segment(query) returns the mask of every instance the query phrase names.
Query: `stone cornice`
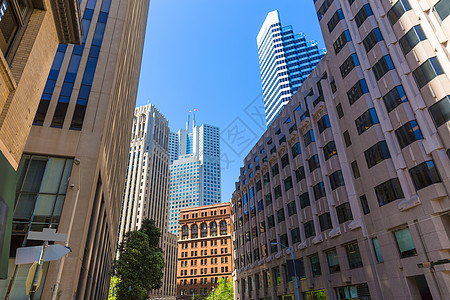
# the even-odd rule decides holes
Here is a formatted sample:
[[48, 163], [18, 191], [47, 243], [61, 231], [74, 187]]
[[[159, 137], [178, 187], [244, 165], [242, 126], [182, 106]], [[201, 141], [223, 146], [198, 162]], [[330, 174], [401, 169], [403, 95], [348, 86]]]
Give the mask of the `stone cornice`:
[[83, 37], [83, 34], [78, 0], [51, 0], [52, 9], [59, 37], [60, 43], [65, 44], [70, 43], [80, 45]]

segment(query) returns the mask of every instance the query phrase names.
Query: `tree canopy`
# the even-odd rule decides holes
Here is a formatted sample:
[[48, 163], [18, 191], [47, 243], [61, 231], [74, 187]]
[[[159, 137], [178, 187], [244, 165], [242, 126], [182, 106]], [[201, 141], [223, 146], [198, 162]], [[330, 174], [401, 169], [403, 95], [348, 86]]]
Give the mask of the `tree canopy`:
[[233, 300], [234, 298], [233, 285], [232, 281], [228, 280], [228, 278], [220, 278], [214, 290], [214, 292], [210, 291], [206, 299], [207, 300]]

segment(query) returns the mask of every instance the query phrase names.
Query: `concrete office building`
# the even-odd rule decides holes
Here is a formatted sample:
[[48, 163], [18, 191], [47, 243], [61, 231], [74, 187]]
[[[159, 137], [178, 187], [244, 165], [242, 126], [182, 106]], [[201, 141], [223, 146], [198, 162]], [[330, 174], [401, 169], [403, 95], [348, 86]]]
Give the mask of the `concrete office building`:
[[79, 12], [78, 1], [74, 0], [60, 1], [59, 5], [54, 5], [54, 1], [44, 0], [30, 1], [6, 0], [0, 3], [0, 115], [0, 279], [7, 278], [12, 223], [17, 175], [17, 170], [40, 98], [58, 45], [70, 43], [79, 44], [82, 38], [81, 23]]
[[[163, 282], [161, 289], [152, 292], [151, 297], [175, 296], [176, 292], [175, 278], [176, 274], [176, 250], [174, 254], [172, 249], [177, 247], [176, 237], [167, 232], [169, 198], [169, 184], [170, 180], [168, 143], [169, 139], [169, 129], [167, 120], [154, 105], [150, 104], [135, 108], [129, 152], [129, 159], [122, 208], [119, 237], [119, 243], [121, 243], [126, 232], [141, 229], [142, 219], [152, 219], [161, 231], [161, 248], [164, 254], [165, 266]], [[172, 285], [169, 280], [173, 280]]]
[[326, 52], [324, 49], [319, 49], [316, 41], [307, 41], [304, 33], [294, 34], [293, 26], [282, 26], [280, 16], [278, 11], [272, 11], [267, 16], [257, 36], [257, 42], [264, 101], [265, 114], [267, 126], [269, 126], [308, 76]]
[[[82, 0], [80, 6], [84, 35], [80, 46], [59, 46], [29, 135], [19, 167], [16, 204], [13, 221], [11, 251], [14, 256], [17, 248], [24, 245], [31, 246], [37, 244], [25, 239], [28, 230], [38, 231], [50, 227], [57, 228], [60, 233], [68, 233], [73, 213], [74, 219], [69, 242], [72, 251], [68, 255], [62, 268], [61, 261], [45, 263], [41, 285], [36, 298], [50, 299], [60, 270], [62, 270], [58, 294], [60, 299], [103, 299], [107, 297], [110, 278], [109, 272], [116, 250], [131, 131], [132, 120], [135, 104], [149, 3], [144, 0]], [[10, 299], [23, 299], [25, 291], [24, 287], [29, 265], [19, 266], [14, 274], [14, 257], [10, 258], [10, 278], [0, 282], [0, 297], [4, 296], [8, 286], [12, 287]], [[80, 165], [72, 164], [75, 158], [81, 161]], [[73, 208], [78, 198], [77, 209]]]
[[[236, 288], [238, 299], [297, 299], [293, 270], [297, 273], [299, 293], [306, 299], [450, 299], [449, 263], [429, 267], [429, 262], [445, 262], [448, 257], [450, 229], [450, 160], [450, 116], [449, 5], [449, 0], [346, 1], [318, 0], [315, 4], [328, 52], [245, 159], [232, 201], [235, 228]], [[291, 268], [291, 250], [297, 268]]]
[[223, 203], [198, 207], [186, 208], [181, 210], [180, 228], [181, 232], [178, 242], [178, 260], [177, 283], [177, 299], [190, 299], [195, 295], [207, 295], [215, 286], [220, 278], [225, 278], [232, 280], [233, 265], [232, 240], [231, 203]]
[[220, 184], [221, 180], [220, 159], [220, 147], [219, 128], [204, 124], [200, 126], [195, 125], [195, 117], [194, 115], [192, 128], [192, 132], [189, 131], [189, 118], [186, 126], [186, 130], [179, 130], [178, 133], [171, 133], [169, 143], [169, 152], [171, 158], [178, 154], [177, 159], [173, 161], [170, 167], [171, 176], [170, 191], [169, 225], [169, 232], [178, 236], [179, 226], [178, 221], [180, 217], [180, 209], [195, 206], [200, 206], [220, 203], [221, 199], [221, 191]]

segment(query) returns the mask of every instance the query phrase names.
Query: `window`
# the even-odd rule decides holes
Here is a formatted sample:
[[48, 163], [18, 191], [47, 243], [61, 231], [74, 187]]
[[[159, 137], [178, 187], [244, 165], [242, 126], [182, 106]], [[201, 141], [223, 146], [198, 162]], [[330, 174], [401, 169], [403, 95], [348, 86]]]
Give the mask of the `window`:
[[281, 159], [282, 168], [287, 167], [285, 166], [289, 165], [289, 161], [288, 154], [286, 154], [282, 156]]
[[329, 177], [331, 188], [333, 190], [337, 189], [337, 188], [345, 185], [344, 178], [343, 180], [343, 175], [341, 170], [336, 170], [338, 171], [333, 172]]
[[430, 161], [426, 161], [414, 167], [409, 170], [416, 190], [419, 190], [433, 184], [441, 182], [441, 179], [437, 169], [433, 161], [431, 159]]
[[436, 103], [432, 105], [429, 109], [429, 111], [435, 123], [436, 127], [440, 127], [442, 125], [446, 123], [450, 120], [450, 95], [448, 95]]
[[187, 225], [184, 225], [182, 228], [182, 239], [184, 240], [189, 238], [189, 229]]
[[387, 16], [392, 26], [393, 25], [394, 25], [405, 12], [411, 10], [408, 0], [400, 0], [394, 4], [392, 8], [388, 11]]
[[342, 63], [340, 67], [340, 72], [343, 80], [353, 69], [355, 68], [353, 67], [360, 65], [358, 58], [356, 54], [357, 53], [353, 53]]
[[330, 34], [338, 24], [340, 20], [344, 19], [344, 17], [343, 13], [341, 9], [338, 9], [330, 19], [330, 20], [327, 24], [329, 31]]
[[337, 154], [336, 146], [334, 141], [330, 141], [330, 142], [326, 144], [323, 148], [323, 149], [325, 160], [326, 161], [333, 156]]
[[269, 172], [266, 172], [263, 176], [263, 181], [264, 185], [268, 184], [270, 181], [270, 179]]
[[394, 69], [394, 66], [391, 59], [389, 55], [385, 55], [387, 56], [383, 56], [373, 67], [373, 72], [377, 81], [381, 79], [387, 72]]
[[371, 299], [369, 290], [368, 285], [367, 283], [363, 283], [361, 284], [353, 285], [341, 287], [336, 288], [337, 299], [342, 300], [366, 299]]
[[305, 147], [307, 147], [310, 143], [315, 141], [313, 131], [312, 129], [310, 130], [304, 135], [304, 139]]
[[411, 234], [409, 228], [404, 228], [393, 232], [395, 233], [394, 234], [400, 254], [400, 258], [405, 258], [413, 256], [415, 256], [417, 253]]
[[369, 207], [366, 195], [362, 195], [361, 197], [360, 195], [360, 200], [364, 215], [368, 214], [369, 212], [370, 214], [370, 207]]
[[314, 155], [308, 160], [309, 170], [311, 172], [312, 172], [316, 169], [320, 167], [320, 163], [318, 157], [318, 155]]
[[297, 213], [296, 208], [296, 206], [295, 201], [292, 201], [287, 204], [288, 211], [288, 215], [291, 216]]
[[323, 182], [320, 182], [313, 187], [315, 198], [315, 200], [317, 200], [321, 198], [326, 196], [325, 190]]
[[310, 259], [311, 266], [312, 270], [313, 277], [320, 276], [321, 274], [321, 270], [319, 257], [316, 253], [315, 255], [309, 257]]
[[275, 226], [274, 217], [272, 214], [271, 216], [269, 216], [267, 220], [268, 220], [268, 225], [269, 229], [274, 227]]
[[403, 149], [404, 148], [412, 143], [417, 140], [423, 139], [420, 129], [416, 121], [410, 121], [395, 131], [398, 140], [401, 148]]
[[376, 112], [374, 108], [371, 108], [365, 112], [359, 117], [355, 120], [355, 123], [358, 134], [360, 135], [368, 129], [375, 124], [378, 124], [379, 122]]
[[320, 21], [326, 12], [333, 2], [335, 0], [325, 0], [323, 4], [322, 4], [317, 12], [317, 14], [319, 21]]
[[344, 114], [341, 103], [339, 103], [336, 107], [338, 118], [341, 119], [344, 115]]
[[296, 228], [295, 228], [290, 231], [291, 233], [292, 243], [295, 244], [301, 241], [300, 231], [298, 227]]
[[398, 178], [393, 178], [375, 187], [375, 191], [378, 201], [380, 207], [398, 199], [404, 198], [404, 195], [399, 181]]
[[319, 133], [322, 133], [326, 128], [330, 128], [331, 127], [328, 115], [324, 115], [321, 119], [319, 119], [317, 123], [318, 125]]
[[191, 238], [198, 238], [198, 226], [195, 224], [194, 223], [191, 227]]
[[340, 267], [337, 253], [336, 249], [331, 250], [326, 252], [328, 262], [329, 272], [332, 273], [338, 272], [340, 271]]
[[351, 244], [349, 244], [345, 246], [349, 263], [350, 269], [353, 269], [358, 268], [363, 266], [362, 260], [361, 258], [359, 249], [358, 244], [359, 243], [355, 242]]
[[270, 205], [272, 202], [272, 197], [270, 191], [269, 193], [265, 195], [265, 200], [266, 206]]
[[223, 221], [220, 222], [220, 235], [226, 235], [228, 230], [227, 229], [228, 225], [227, 227], [227, 222], [223, 220]]
[[274, 188], [274, 191], [275, 199], [277, 199], [282, 196], [281, 187], [279, 184], [278, 186]]
[[319, 216], [319, 222], [322, 233], [324, 231], [332, 228], [332, 224], [331, 217], [329, 212], [327, 212]]
[[388, 112], [390, 112], [394, 109], [400, 104], [408, 101], [406, 97], [406, 95], [402, 86], [400, 85], [395, 87], [386, 94], [383, 98], [384, 102]]
[[367, 165], [369, 169], [377, 164], [382, 162], [383, 160], [391, 158], [387, 145], [385, 141], [381, 141], [376, 144], [365, 151], [364, 150], [364, 154], [366, 159]]
[[380, 263], [383, 262], [383, 258], [380, 247], [378, 240], [378, 238], [373, 238], [372, 241], [372, 243], [374, 250], [377, 261], [378, 262]]
[[279, 174], [279, 171], [278, 164], [276, 164], [272, 166], [271, 169], [272, 173], [272, 177], [274, 177]]
[[344, 131], [346, 132], [343, 132], [344, 142], [345, 140], [346, 147], [348, 147], [352, 144], [348, 130]]
[[210, 232], [211, 236], [217, 236], [217, 226], [216, 222], [212, 221], [214, 222], [211, 222], [210, 227]]
[[347, 95], [350, 105], [351, 105], [359, 99], [363, 94], [368, 93], [368, 89], [366, 81], [364, 79], [360, 79], [347, 93]]
[[299, 197], [301, 209], [306, 208], [304, 207], [310, 206], [309, 193], [307, 192], [304, 193], [299, 196]]
[[417, 25], [413, 27], [399, 40], [399, 44], [402, 50], [405, 55], [409, 53], [417, 44], [426, 39], [425, 35], [420, 25]]
[[419, 88], [423, 87], [433, 79], [438, 76], [442, 74], [443, 74], [442, 68], [439, 62], [436, 57], [432, 57], [424, 62], [423, 64], [413, 71], [413, 77], [414, 77]]
[[201, 237], [206, 237], [207, 235], [208, 230], [207, 225], [206, 223], [202, 223], [200, 226], [201, 233]]
[[336, 207], [336, 210], [338, 218], [339, 224], [341, 224], [347, 221], [352, 220], [353, 220], [353, 218], [350, 205], [349, 202], [346, 202]]
[[369, 4], [365, 4], [358, 12], [355, 16], [355, 21], [356, 23], [358, 28], [360, 27], [369, 16], [373, 15], [373, 13]]
[[433, 10], [437, 15], [441, 21], [442, 21], [448, 17], [450, 13], [450, 6], [448, 0], [439, 0], [435, 5], [433, 8]]
[[298, 155], [301, 154], [301, 150], [300, 145], [298, 142], [291, 147], [292, 153], [293, 158], [294, 158]]
[[383, 38], [379, 29], [380, 28], [374, 28], [366, 37], [363, 41], [363, 44], [367, 53], [379, 42], [383, 40]]
[[351, 165], [354, 177], [354, 179], [356, 179], [360, 177], [360, 174], [358, 165], [356, 160], [352, 162]]
[[340, 52], [347, 43], [347, 42], [351, 41], [351, 37], [349, 31], [347, 30], [345, 30], [337, 39], [334, 43], [333, 46], [336, 55]]
[[302, 180], [303, 179], [305, 179], [305, 174], [304, 167], [303, 166], [299, 167], [296, 171], [295, 169], [296, 182], [298, 182]]
[[280, 223], [286, 220], [285, 219], [284, 209], [281, 209], [277, 211], [277, 222]]
[[305, 237], [308, 238], [314, 236], [315, 236], [314, 224], [312, 220], [305, 223], [304, 224]]

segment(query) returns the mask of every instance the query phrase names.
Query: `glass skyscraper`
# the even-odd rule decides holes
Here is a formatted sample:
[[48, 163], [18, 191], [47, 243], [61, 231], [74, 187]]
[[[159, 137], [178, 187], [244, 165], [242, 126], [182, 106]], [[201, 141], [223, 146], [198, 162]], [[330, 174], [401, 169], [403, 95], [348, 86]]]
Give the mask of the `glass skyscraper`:
[[291, 98], [327, 51], [324, 49], [319, 49], [316, 41], [307, 41], [304, 34], [294, 34], [292, 26], [281, 26], [279, 11], [272, 11], [267, 16], [263, 24], [257, 37], [258, 52], [263, 92], [266, 121], [268, 127]]
[[169, 138], [169, 155], [171, 159], [170, 172], [171, 174], [170, 185], [169, 223], [168, 228], [169, 232], [178, 236], [180, 209], [183, 208], [221, 203], [221, 193], [220, 182], [221, 178], [220, 167], [220, 155], [219, 128], [204, 124], [196, 127], [194, 118], [191, 133], [189, 127], [189, 119], [186, 126], [186, 130], [181, 129], [176, 133], [170, 133]]

